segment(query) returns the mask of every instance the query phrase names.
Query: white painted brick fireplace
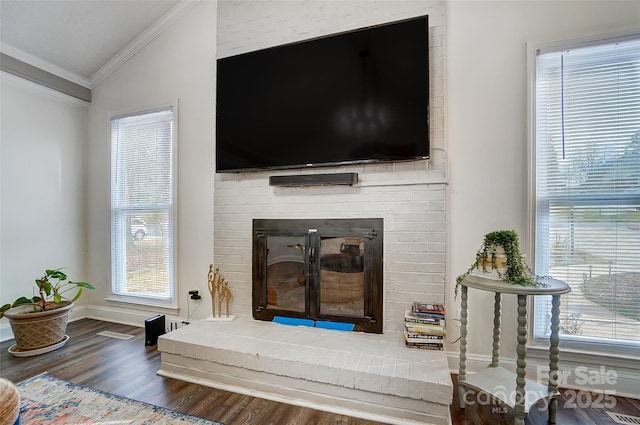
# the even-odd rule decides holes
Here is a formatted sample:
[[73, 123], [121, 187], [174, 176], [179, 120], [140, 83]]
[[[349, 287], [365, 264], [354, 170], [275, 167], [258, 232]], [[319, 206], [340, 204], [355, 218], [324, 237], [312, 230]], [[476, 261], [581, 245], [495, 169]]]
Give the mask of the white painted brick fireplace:
[[[410, 164], [401, 164], [353, 169], [359, 172], [362, 182], [352, 187], [332, 187], [328, 186], [291, 188], [271, 187], [268, 183], [268, 173], [245, 175], [217, 175], [215, 186], [214, 261], [230, 284], [233, 293], [232, 310], [234, 314], [251, 316], [252, 266], [252, 219], [258, 219], [384, 218], [383, 276], [384, 284], [384, 319], [383, 332], [401, 332], [404, 312], [414, 300], [444, 301], [445, 243], [446, 239], [445, 204], [445, 189], [442, 180], [430, 182], [427, 176], [434, 174], [420, 168], [427, 167], [424, 162]], [[377, 180], [384, 177], [385, 181]]]
[[[353, 1], [327, 2], [287, 1], [265, 2], [223, 2], [218, 3], [218, 58], [254, 50], [387, 22], [429, 14], [431, 159], [427, 161], [306, 170], [233, 174], [216, 174], [214, 186], [214, 263], [221, 268], [233, 291], [232, 309], [234, 314], [251, 316], [251, 248], [253, 219], [297, 219], [384, 218], [384, 332], [400, 332], [404, 311], [412, 300], [444, 301], [444, 288], [446, 240], [444, 133], [444, 72], [443, 46], [445, 27], [445, 6], [443, 1]], [[268, 186], [269, 175], [276, 175], [332, 172], [358, 172], [360, 182], [353, 187], [331, 186], [293, 188]]]
[[[405, 347], [401, 336], [404, 312], [414, 300], [444, 302], [447, 229], [446, 216], [446, 169], [444, 123], [444, 65], [445, 1], [218, 1], [218, 58], [315, 37], [429, 14], [430, 110], [430, 159], [426, 161], [233, 174], [215, 174], [214, 186], [214, 262], [230, 285], [232, 293], [231, 312], [238, 316], [233, 322], [197, 322], [160, 337], [158, 348], [162, 353], [162, 367], [159, 374], [247, 394], [395, 424], [451, 424], [449, 410], [453, 390], [446, 355], [443, 351], [418, 350]], [[252, 227], [254, 219], [344, 219], [348, 218], [382, 218], [384, 223], [383, 268], [383, 335], [286, 326], [252, 319]], [[359, 182], [352, 186], [277, 187], [269, 185], [269, 176], [336, 172], [358, 172]]]

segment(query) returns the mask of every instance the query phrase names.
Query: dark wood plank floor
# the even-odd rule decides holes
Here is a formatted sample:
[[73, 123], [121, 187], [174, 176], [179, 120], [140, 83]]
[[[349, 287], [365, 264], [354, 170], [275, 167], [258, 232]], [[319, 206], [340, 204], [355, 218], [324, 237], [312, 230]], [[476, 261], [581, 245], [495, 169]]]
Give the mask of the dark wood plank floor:
[[[379, 423], [275, 402], [229, 392], [158, 376], [156, 372], [160, 366], [160, 354], [155, 350], [144, 346], [144, 329], [94, 320], [87, 319], [69, 323], [68, 334], [72, 338], [66, 346], [53, 352], [34, 357], [16, 358], [7, 352], [13, 341], [0, 342], [0, 376], [18, 382], [43, 372], [67, 381], [134, 399], [230, 425], [279, 425], [298, 424], [380, 425]], [[469, 406], [463, 411], [457, 408], [457, 396], [451, 409], [453, 425], [508, 424], [513, 423], [513, 415], [498, 405], [482, 403]], [[568, 392], [560, 398], [557, 423], [564, 425], [594, 425], [613, 424], [603, 409], [572, 409], [564, 408]], [[640, 417], [640, 401], [618, 397], [612, 411]], [[547, 424], [546, 412], [534, 407], [525, 423], [529, 425]], [[95, 335], [104, 330], [135, 335], [134, 339], [124, 340]]]

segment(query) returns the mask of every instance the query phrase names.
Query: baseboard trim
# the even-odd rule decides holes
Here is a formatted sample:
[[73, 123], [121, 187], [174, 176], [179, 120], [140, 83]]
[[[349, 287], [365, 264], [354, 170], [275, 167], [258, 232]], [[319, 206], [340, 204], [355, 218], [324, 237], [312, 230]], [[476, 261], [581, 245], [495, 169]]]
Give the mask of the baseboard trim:
[[87, 317], [93, 319], [128, 325], [138, 327], [144, 327], [146, 319], [157, 314], [165, 314], [167, 322], [182, 322], [186, 319], [177, 316], [167, 315], [163, 312], [148, 310], [134, 310], [130, 308], [97, 306], [93, 305], [88, 306]]

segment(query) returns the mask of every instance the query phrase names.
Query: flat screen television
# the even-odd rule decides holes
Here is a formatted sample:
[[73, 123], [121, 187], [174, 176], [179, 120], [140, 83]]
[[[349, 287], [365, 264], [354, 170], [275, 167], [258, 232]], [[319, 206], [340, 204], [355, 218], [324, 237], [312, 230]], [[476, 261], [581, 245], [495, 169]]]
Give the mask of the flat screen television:
[[216, 149], [216, 172], [238, 172], [376, 162], [416, 160], [429, 158], [429, 97], [428, 16], [416, 18], [370, 27], [306, 41], [246, 53], [217, 60]]

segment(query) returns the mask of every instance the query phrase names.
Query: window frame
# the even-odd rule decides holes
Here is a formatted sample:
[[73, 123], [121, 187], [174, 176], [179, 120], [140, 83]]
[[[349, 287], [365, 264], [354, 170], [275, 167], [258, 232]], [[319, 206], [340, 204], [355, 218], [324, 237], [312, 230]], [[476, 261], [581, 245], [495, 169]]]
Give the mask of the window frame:
[[[177, 242], [178, 198], [178, 100], [166, 102], [153, 106], [130, 109], [110, 114], [108, 123], [109, 129], [109, 177], [110, 181], [109, 198], [109, 219], [110, 265], [109, 269], [110, 277], [109, 296], [105, 299], [108, 301], [160, 308], [169, 311], [175, 311], [179, 309], [177, 296], [178, 292], [177, 283], [178, 269], [176, 252]], [[116, 291], [115, 263], [117, 254], [114, 240], [114, 228], [113, 230], [115, 176], [113, 159], [114, 149], [112, 126], [113, 120], [158, 112], [172, 110], [171, 151], [171, 201], [167, 208], [169, 220], [169, 297], [163, 297], [141, 294], [126, 294]], [[119, 207], [118, 211], [123, 212], [134, 210], [143, 212], [150, 208], [126, 207]], [[121, 237], [127, 238], [125, 230]], [[156, 211], [161, 208], [154, 208], [151, 210]]]
[[[530, 263], [532, 269], [536, 271], [536, 239], [539, 223], [538, 215], [537, 180], [538, 167], [537, 154], [537, 84], [537, 57], [539, 52], [551, 52], [599, 45], [611, 42], [640, 38], [640, 34], [634, 32], [628, 33], [610, 32], [610, 33], [570, 38], [548, 42], [527, 42], [527, 118], [528, 124], [527, 139], [528, 169], [527, 178], [528, 182], [527, 195], [527, 239], [525, 245], [527, 252], [532, 253]], [[604, 338], [588, 340], [567, 335], [561, 335], [561, 344], [563, 348], [573, 352], [581, 359], [583, 354], [595, 354], [599, 356], [615, 358], [629, 358], [638, 358], [638, 346], [632, 344], [613, 342]], [[540, 336], [536, 334], [536, 301], [534, 296], [529, 313], [528, 330], [530, 336], [530, 346], [534, 352], [539, 349], [545, 354], [549, 344], [549, 336]], [[591, 196], [587, 202], [592, 206], [609, 200], [596, 196]], [[573, 199], [574, 204], [582, 201]]]

